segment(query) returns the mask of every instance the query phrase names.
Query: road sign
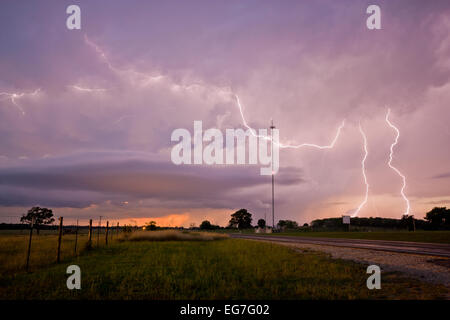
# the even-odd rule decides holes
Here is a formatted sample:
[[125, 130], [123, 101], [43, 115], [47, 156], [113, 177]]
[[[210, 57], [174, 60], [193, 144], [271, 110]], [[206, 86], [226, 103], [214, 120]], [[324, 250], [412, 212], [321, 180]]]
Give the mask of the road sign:
[[343, 220], [343, 224], [350, 224], [350, 216], [342, 216]]

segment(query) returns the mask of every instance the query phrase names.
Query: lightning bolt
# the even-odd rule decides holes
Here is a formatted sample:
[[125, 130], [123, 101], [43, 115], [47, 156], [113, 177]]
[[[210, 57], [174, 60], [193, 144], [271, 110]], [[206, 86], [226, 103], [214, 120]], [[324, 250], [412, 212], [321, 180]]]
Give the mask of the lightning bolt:
[[[140, 84], [145, 85], [162, 80], [167, 77], [160, 75], [152, 75], [144, 73], [131, 69], [125, 70], [114, 66], [109, 60], [104, 50], [85, 35], [84, 38], [86, 44], [92, 47], [99, 56], [101, 60], [103, 60], [110, 70], [120, 75], [126, 72], [136, 75], [144, 80]], [[289, 144], [285, 144], [278, 142], [273, 143], [280, 148], [286, 148], [297, 149], [305, 147], [310, 147], [320, 149], [333, 149], [345, 125], [345, 121], [344, 119], [338, 128], [335, 136], [331, 143], [327, 145], [320, 145], [309, 143], [304, 143], [295, 145]], [[215, 91], [221, 94], [225, 94], [230, 95], [235, 98], [239, 109], [243, 125], [249, 130], [253, 136], [270, 141], [272, 140], [270, 136], [262, 135], [258, 135], [255, 129], [249, 126], [245, 118], [242, 105], [238, 96], [228, 89], [214, 87]], [[204, 90], [205, 86], [201, 84], [191, 84], [187, 85], [172, 83], [171, 87], [175, 90], [183, 89], [190, 92], [196, 88]], [[71, 86], [81, 91], [90, 91], [93, 89], [87, 89], [75, 86]], [[120, 122], [120, 118], [116, 123]]]
[[390, 153], [389, 157], [388, 166], [400, 176], [403, 182], [402, 187], [400, 191], [401, 195], [406, 203], [406, 210], [404, 214], [405, 215], [409, 215], [410, 211], [410, 203], [404, 192], [404, 191], [406, 187], [406, 178], [397, 168], [392, 165], [393, 158], [394, 148], [398, 143], [399, 138], [400, 136], [400, 132], [398, 128], [390, 122], [389, 117], [390, 113], [390, 109], [389, 108], [385, 119], [390, 128], [391, 128], [396, 132], [396, 136], [394, 142], [391, 144], [390, 149]]
[[366, 188], [365, 196], [363, 200], [358, 207], [354, 212], [351, 217], [356, 217], [363, 207], [364, 207], [368, 200], [369, 188], [368, 180], [366, 174], [366, 170], [365, 163], [368, 156], [367, 138], [362, 128], [361, 123], [359, 126], [359, 130], [363, 138], [364, 157], [363, 158], [361, 162], [362, 172], [363, 177]]
[[41, 90], [40, 88], [32, 92], [11, 93], [5, 92], [0, 92], [0, 96], [7, 96], [10, 100], [12, 104], [18, 108], [22, 115], [25, 115], [25, 112], [23, 108], [18, 104], [17, 99], [19, 99], [25, 96], [34, 96], [38, 94]]
[[[167, 76], [160, 74], [154, 75], [141, 72], [134, 69], [125, 69], [115, 67], [109, 60], [105, 52], [85, 35], [84, 39], [86, 44], [92, 47], [109, 69], [121, 77], [128, 76], [125, 80], [139, 81], [143, 86], [164, 80], [170, 80]], [[238, 107], [243, 125], [250, 131], [253, 136], [267, 140], [272, 141], [271, 137], [267, 135], [259, 135], [248, 123], [244, 114], [244, 109], [240, 101], [239, 97], [228, 88], [213, 87], [202, 84], [184, 84], [176, 83], [171, 81], [171, 88], [176, 91], [182, 89], [187, 91], [202, 90], [211, 90], [221, 95], [225, 94], [230, 97], [234, 97]], [[406, 178], [397, 168], [392, 165], [394, 148], [398, 143], [400, 133], [398, 128], [389, 121], [390, 109], [388, 109], [385, 120], [390, 127], [397, 133], [394, 141], [391, 145], [388, 166], [402, 178], [403, 184], [400, 192], [407, 206], [404, 216], [410, 214], [410, 203], [404, 192], [406, 185]], [[305, 147], [315, 148], [321, 150], [334, 148], [338, 140], [345, 125], [345, 118], [338, 127], [335, 136], [328, 145], [322, 145], [310, 143], [292, 144], [286, 144], [279, 142], [272, 142], [281, 149], [299, 149]], [[369, 187], [366, 171], [365, 163], [368, 156], [367, 138], [360, 124], [359, 130], [363, 138], [364, 148], [364, 156], [361, 163], [363, 179], [366, 187], [364, 200], [360, 204], [354, 212], [352, 216], [357, 216], [358, 214], [368, 201]], [[41, 90], [40, 88], [32, 92], [20, 92], [18, 93], [0, 92], [0, 96], [6, 96], [17, 109], [25, 116], [25, 111], [17, 100], [27, 96], [36, 96]], [[107, 89], [82, 87], [78, 85], [71, 85], [70, 87], [77, 91], [90, 93], [107, 91]], [[115, 124], [130, 116], [127, 115], [120, 118]]]
[[92, 47], [100, 57], [107, 65], [109, 69], [116, 72], [117, 71], [116, 68], [113, 67], [109, 61], [105, 52], [96, 44], [90, 40], [86, 34], [84, 36], [85, 43]]
[[[341, 124], [338, 128], [335, 137], [329, 145], [323, 145], [323, 146], [315, 144], [309, 143], [305, 143], [294, 145], [290, 144], [286, 144], [275, 142], [273, 143], [280, 148], [287, 148], [298, 149], [304, 147], [310, 147], [320, 149], [332, 149], [335, 145], [340, 136], [341, 132], [345, 125], [345, 118]], [[270, 141], [272, 140], [270, 136], [260, 135], [257, 134], [255, 129], [249, 126], [245, 118], [242, 105], [238, 96], [234, 95], [238, 105], [243, 125], [248, 129], [249, 129], [253, 136], [264, 139]]]
[[[243, 126], [249, 130], [254, 137], [264, 139], [272, 142], [272, 138], [268, 135], [259, 135], [254, 128], [249, 125], [244, 114], [244, 109], [238, 95], [234, 93], [228, 88], [209, 87], [202, 84], [184, 84], [171, 82], [171, 88], [175, 91], [182, 89], [189, 92], [198, 89], [211, 89], [221, 95], [234, 98], [238, 107]], [[133, 76], [132, 81], [137, 75], [141, 85], [146, 85], [157, 82], [164, 79], [169, 80], [165, 75], [152, 75], [140, 72], [133, 69], [124, 69], [115, 67], [109, 60], [105, 52], [85, 35], [85, 42], [94, 49], [99, 56], [106, 64], [110, 70], [122, 77], [126, 74]], [[333, 149], [341, 135], [342, 130], [345, 126], [345, 118], [337, 129], [336, 133], [330, 143], [326, 145], [322, 145], [311, 143], [289, 144], [273, 141], [275, 145], [282, 149], [299, 149], [304, 147], [308, 147], [322, 150], [325, 149]], [[363, 180], [365, 184], [365, 195], [363, 200], [354, 212], [352, 216], [357, 216], [358, 214], [366, 204], [368, 200], [369, 188], [365, 165], [368, 155], [367, 138], [360, 124], [359, 130], [363, 138], [364, 156], [361, 163]], [[404, 177], [398, 170], [391, 166], [400, 176]], [[391, 157], [392, 155], [392, 149], [396, 142], [391, 147]], [[403, 197], [407, 200], [403, 192], [404, 186], [402, 192]], [[121, 122], [122, 118], [115, 122]], [[409, 211], [409, 201], [408, 203], [408, 213]]]
[[141, 80], [140, 83], [144, 86], [153, 83], [157, 82], [165, 78], [165, 76], [160, 74], [154, 75], [149, 74], [141, 72], [131, 68], [129, 69], [118, 68], [113, 65], [108, 58], [107, 55], [103, 49], [95, 43], [89, 39], [89, 38], [85, 33], [84, 37], [85, 43], [94, 49], [94, 50], [99, 56], [102, 61], [106, 64], [109, 69], [120, 76], [122, 76], [125, 74], [131, 75], [133, 78], [137, 77]]
[[99, 88], [92, 88], [84, 87], [76, 85], [70, 85], [69, 87], [74, 89], [78, 91], [92, 93], [99, 92], [103, 92], [107, 91], [107, 89]]

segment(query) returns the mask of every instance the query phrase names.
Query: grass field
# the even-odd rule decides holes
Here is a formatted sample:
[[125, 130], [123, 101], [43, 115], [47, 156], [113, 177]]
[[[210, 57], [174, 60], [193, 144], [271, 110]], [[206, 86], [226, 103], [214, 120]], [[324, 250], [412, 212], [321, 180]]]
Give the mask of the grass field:
[[[39, 236], [33, 244], [35, 251], [32, 261], [33, 271], [27, 274], [22, 267], [26, 240], [26, 236], [0, 235], [0, 299], [434, 299], [442, 297], [447, 293], [445, 287], [427, 284], [392, 273], [382, 273], [382, 290], [368, 290], [366, 286], [366, 266], [342, 260], [333, 260], [325, 255], [312, 252], [300, 253], [286, 247], [268, 243], [262, 243], [237, 239], [228, 239], [216, 241], [113, 241], [110, 245], [83, 251], [79, 256], [73, 256], [73, 235], [63, 237], [63, 261], [59, 264], [54, 263], [56, 251], [56, 235]], [[68, 290], [66, 286], [66, 267], [72, 263], [81, 267], [82, 290]], [[81, 242], [87, 242], [83, 236]]]
[[228, 234], [224, 234], [209, 232], [200, 232], [182, 231], [182, 232], [175, 230], [164, 230], [160, 231], [155, 231], [151, 232], [145, 231], [138, 231], [130, 233], [125, 233], [120, 236], [118, 240], [127, 241], [203, 241], [222, 240], [228, 238]]
[[385, 232], [287, 232], [268, 234], [273, 236], [280, 235], [284, 235], [304, 237], [314, 237], [337, 238], [357, 239], [380, 240], [405, 241], [416, 242], [441, 243], [450, 244], [450, 231], [431, 231], [401, 232], [391, 232], [387, 231]]
[[[17, 235], [0, 233], [0, 272], [3, 274], [20, 272], [24, 271], [26, 260], [26, 256], [28, 244], [28, 235], [22, 234]], [[55, 233], [38, 235], [34, 234], [32, 242], [30, 260], [30, 271], [50, 265], [56, 262], [57, 252], [57, 236]], [[75, 235], [64, 235], [62, 239], [61, 252], [62, 261], [70, 259], [74, 257]], [[80, 253], [85, 249], [88, 238], [86, 234], [78, 236], [77, 247], [77, 252]], [[93, 245], [96, 245], [96, 238], [94, 237]], [[103, 245], [103, 237], [101, 242]]]

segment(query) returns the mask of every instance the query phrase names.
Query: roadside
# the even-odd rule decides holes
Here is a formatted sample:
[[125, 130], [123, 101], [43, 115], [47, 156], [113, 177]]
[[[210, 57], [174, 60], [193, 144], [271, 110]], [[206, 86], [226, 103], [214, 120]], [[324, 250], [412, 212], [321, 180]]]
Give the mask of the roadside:
[[[115, 241], [109, 245], [85, 251], [76, 257], [69, 257], [61, 263], [42, 266], [28, 273], [22, 272], [14, 275], [6, 271], [0, 278], [0, 299], [17, 300], [29, 299], [62, 300], [71, 299], [94, 300], [122, 300], [126, 299], [143, 300], [279, 300], [337, 300], [374, 299], [391, 300], [395, 299], [418, 300], [430, 300], [446, 298], [447, 290], [444, 286], [431, 284], [395, 273], [388, 273], [383, 276], [382, 290], [369, 290], [366, 286], [367, 275], [365, 265], [341, 259], [333, 259], [320, 252], [309, 252], [301, 254], [288, 247], [276, 244], [236, 239], [206, 241]], [[69, 290], [67, 286], [67, 266], [77, 264], [81, 270], [81, 290]]]
[[268, 236], [287, 236], [306, 237], [331, 238], [371, 240], [401, 241], [427, 243], [450, 244], [450, 231], [424, 231], [406, 232], [408, 231], [401, 232], [397, 231], [363, 232], [356, 231], [346, 232], [288, 232], [275, 233], [271, 234], [265, 234]]
[[360, 263], [369, 264], [377, 264], [383, 271], [392, 272], [401, 272], [418, 279], [431, 283], [445, 285], [450, 291], [450, 259], [432, 256], [408, 254], [356, 248], [348, 248], [332, 246], [303, 243], [292, 243], [262, 239], [253, 241], [265, 241], [291, 247], [303, 252], [310, 250], [324, 252], [328, 254], [335, 259], [349, 260]]

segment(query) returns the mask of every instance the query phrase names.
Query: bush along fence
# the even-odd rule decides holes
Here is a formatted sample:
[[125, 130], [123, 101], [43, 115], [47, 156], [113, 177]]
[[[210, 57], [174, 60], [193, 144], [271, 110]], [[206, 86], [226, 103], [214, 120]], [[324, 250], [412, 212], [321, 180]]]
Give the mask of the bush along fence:
[[[59, 223], [57, 237], [57, 249], [55, 255], [55, 259], [56, 263], [60, 263], [61, 261], [62, 242], [65, 232], [76, 235], [75, 236], [73, 251], [74, 257], [78, 254], [80, 250], [79, 237], [79, 224], [78, 219], [76, 223], [75, 230], [73, 230], [73, 225], [69, 228], [64, 229], [64, 218], [59, 216]], [[101, 219], [97, 228], [97, 242], [96, 247], [100, 247], [103, 242], [100, 241], [101, 235], [100, 237], [101, 229], [105, 229], [104, 237], [104, 241], [105, 247], [109, 245], [115, 236], [117, 238], [121, 230], [118, 221], [116, 226], [110, 225], [109, 221], [106, 221], [106, 227], [101, 227]], [[33, 231], [35, 228], [35, 220], [33, 219], [30, 224], [30, 233], [29, 233], [25, 268], [27, 272], [30, 270], [30, 258], [32, 251], [33, 235]], [[89, 221], [87, 242], [85, 249], [93, 249], [93, 243], [92, 239], [94, 231], [93, 225], [93, 221], [91, 218]]]

